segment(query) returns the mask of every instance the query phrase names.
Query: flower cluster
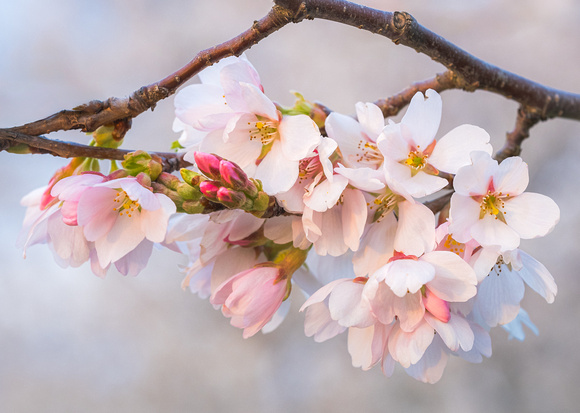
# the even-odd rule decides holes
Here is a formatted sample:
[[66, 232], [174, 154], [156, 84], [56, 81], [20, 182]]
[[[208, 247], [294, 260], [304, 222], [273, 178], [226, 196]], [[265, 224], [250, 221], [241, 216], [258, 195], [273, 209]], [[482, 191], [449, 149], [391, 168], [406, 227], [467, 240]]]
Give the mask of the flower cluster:
[[[438, 138], [442, 101], [434, 90], [416, 93], [400, 122], [386, 121], [380, 108], [371, 103], [356, 103], [356, 118], [336, 113], [327, 114], [299, 95], [294, 108], [284, 108], [266, 97], [258, 74], [246, 58], [227, 58], [200, 74], [201, 83], [184, 88], [176, 97], [175, 132], [182, 132], [179, 142], [194, 169], [180, 171], [184, 181], [173, 175], [148, 172], [125, 161], [125, 176], [88, 173], [66, 177], [53, 184], [48, 201], [33, 193], [24, 202], [29, 207], [22, 246], [48, 242], [60, 262], [75, 266], [89, 259], [99, 275], [113, 262], [121, 272], [135, 274], [145, 265], [154, 241], [189, 256], [182, 286], [208, 299], [247, 337], [276, 328], [289, 310], [289, 298], [301, 291], [308, 297], [301, 309], [305, 314], [305, 334], [321, 342], [348, 330], [348, 349], [354, 366], [367, 370], [377, 364], [389, 376], [398, 363], [413, 377], [424, 382], [438, 382], [451, 354], [475, 363], [491, 355], [490, 328], [500, 325], [521, 341], [524, 337], [522, 323], [537, 331], [520, 305], [526, 285], [552, 303], [558, 289], [546, 267], [518, 248], [521, 240], [547, 235], [559, 220], [559, 208], [549, 197], [525, 191], [528, 184], [528, 166], [517, 156], [499, 163], [493, 159], [489, 134], [475, 125], [462, 125]], [[434, 212], [425, 205], [423, 197], [448, 196], [453, 189], [449, 207]]]

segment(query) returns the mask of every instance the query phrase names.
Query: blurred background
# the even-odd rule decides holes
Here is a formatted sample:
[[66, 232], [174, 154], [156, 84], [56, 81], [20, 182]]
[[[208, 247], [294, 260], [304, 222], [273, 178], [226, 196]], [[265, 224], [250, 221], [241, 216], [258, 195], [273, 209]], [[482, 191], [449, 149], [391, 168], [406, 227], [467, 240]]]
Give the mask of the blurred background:
[[[537, 337], [529, 333], [524, 343], [509, 340], [502, 329], [493, 329], [493, 357], [476, 366], [453, 357], [438, 385], [427, 385], [414, 381], [399, 368], [389, 380], [376, 368], [366, 373], [352, 367], [344, 336], [319, 344], [303, 335], [303, 314], [297, 313], [300, 303], [294, 302], [292, 312], [276, 332], [247, 339], [207, 302], [181, 289], [177, 264], [185, 264], [184, 258], [167, 251], [155, 251], [148, 268], [136, 278], [125, 278], [112, 269], [104, 280], [95, 277], [88, 268], [60, 269], [46, 247], [31, 247], [25, 260], [14, 245], [25, 213], [18, 200], [30, 191], [47, 183], [54, 171], [68, 162], [48, 155], [20, 156], [0, 152], [0, 209], [2, 213], [0, 245], [0, 412], [109, 412], [202, 411], [213, 412], [378, 411], [576, 412], [580, 401], [579, 303], [580, 171], [580, 122], [553, 120], [534, 127], [522, 154], [530, 166], [530, 190], [551, 196], [561, 207], [561, 222], [547, 238], [522, 243], [524, 249], [551, 269], [560, 289], [555, 304], [549, 305], [528, 288], [523, 304], [541, 332]], [[186, 63], [199, 51], [234, 37], [268, 12], [270, 0], [103, 0], [96, 2], [68, 0], [0, 1], [0, 128], [23, 124], [91, 100], [125, 95], [164, 77]], [[444, 68], [426, 57], [381, 37], [331, 22], [307, 21], [281, 29], [246, 53], [260, 73], [267, 95], [284, 104], [292, 103], [291, 88], [346, 114], [354, 113], [354, 103], [390, 96], [414, 81], [433, 76]], [[411, 12], [419, 22], [475, 55], [501, 67], [553, 87], [580, 93], [580, 24], [580, 3], [574, 0], [470, 0], [389, 0], [360, 0], [370, 7]], [[443, 92], [443, 117], [439, 136], [460, 124], [469, 123], [484, 127], [492, 136], [495, 149], [501, 147], [506, 132], [513, 128], [517, 104], [485, 92]], [[136, 119], [125, 141], [125, 148], [165, 151], [178, 136], [172, 132], [172, 97]], [[51, 138], [88, 143], [80, 131], [50, 134]]]

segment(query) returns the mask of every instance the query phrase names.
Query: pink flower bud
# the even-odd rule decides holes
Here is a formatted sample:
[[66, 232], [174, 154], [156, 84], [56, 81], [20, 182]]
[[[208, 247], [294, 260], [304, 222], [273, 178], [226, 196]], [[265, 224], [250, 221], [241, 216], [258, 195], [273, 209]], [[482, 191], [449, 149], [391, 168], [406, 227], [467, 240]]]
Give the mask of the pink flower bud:
[[435, 317], [441, 321], [447, 323], [450, 318], [450, 314], [449, 305], [447, 301], [445, 301], [438, 297], [427, 288], [425, 289], [426, 294], [423, 300], [424, 305], [426, 310], [428, 311]]
[[217, 193], [220, 188], [218, 183], [211, 181], [204, 181], [200, 183], [199, 187], [201, 191], [206, 198], [211, 201], [217, 201]]
[[235, 163], [225, 160], [220, 160], [219, 169], [222, 181], [228, 186], [233, 189], [244, 191], [249, 196], [253, 198], [257, 195], [257, 189], [253, 182], [249, 180], [245, 172]]
[[246, 197], [243, 192], [233, 190], [225, 187], [221, 187], [217, 192], [217, 198], [219, 202], [226, 206], [230, 208], [238, 208], [242, 206], [246, 203]]
[[224, 159], [214, 154], [209, 154], [201, 152], [194, 152], [194, 156], [195, 162], [199, 169], [203, 173], [210, 178], [214, 180], [220, 180], [220, 168], [219, 170], [220, 161]]

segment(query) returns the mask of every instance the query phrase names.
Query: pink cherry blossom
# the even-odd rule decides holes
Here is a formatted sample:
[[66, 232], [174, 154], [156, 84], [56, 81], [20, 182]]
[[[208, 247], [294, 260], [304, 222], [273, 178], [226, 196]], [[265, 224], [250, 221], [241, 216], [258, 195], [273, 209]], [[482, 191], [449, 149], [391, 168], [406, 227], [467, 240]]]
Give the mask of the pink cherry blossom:
[[210, 299], [211, 303], [215, 305], [221, 305], [223, 314], [230, 319], [233, 326], [244, 329], [243, 337], [247, 338], [252, 336], [262, 329], [271, 319], [288, 293], [288, 281], [283, 276], [279, 268], [270, 266], [258, 266], [242, 272], [232, 277], [219, 286]]
[[458, 242], [466, 242], [472, 238], [483, 246], [497, 246], [503, 251], [517, 249], [521, 239], [529, 239], [543, 236], [550, 232], [559, 220], [560, 210], [553, 200], [546, 196], [534, 193], [524, 192], [528, 184], [528, 166], [518, 157], [511, 157], [498, 164], [487, 152], [472, 152], [472, 164], [461, 168], [454, 179], [455, 192], [451, 199], [450, 222], [449, 231]]
[[389, 188], [410, 200], [411, 197], [418, 198], [434, 193], [447, 185], [447, 180], [438, 176], [439, 171], [454, 174], [463, 166], [470, 163], [469, 154], [473, 151], [484, 151], [491, 154], [492, 150], [487, 132], [480, 128], [472, 125], [462, 125], [449, 132], [438, 141], [435, 140], [441, 117], [441, 98], [434, 90], [428, 89], [425, 94], [426, 100], [421, 92], [417, 92], [413, 98], [406, 113], [399, 124], [391, 123], [385, 127], [377, 141], [378, 147], [384, 157], [384, 172]]

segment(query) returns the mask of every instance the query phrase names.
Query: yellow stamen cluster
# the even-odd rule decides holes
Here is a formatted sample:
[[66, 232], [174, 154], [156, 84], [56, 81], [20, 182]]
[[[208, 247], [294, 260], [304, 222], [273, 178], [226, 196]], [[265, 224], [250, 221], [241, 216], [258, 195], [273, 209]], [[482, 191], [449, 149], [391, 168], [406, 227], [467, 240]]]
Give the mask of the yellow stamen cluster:
[[505, 205], [503, 200], [510, 195], [509, 194], [505, 196], [500, 192], [496, 194], [488, 190], [488, 194], [484, 196], [480, 204], [480, 220], [487, 214], [495, 216], [495, 219], [505, 220], [504, 216], [506, 213], [503, 209]]
[[277, 129], [277, 123], [275, 122], [263, 121], [259, 120], [252, 126], [252, 122], [247, 122], [250, 127], [249, 132], [250, 140], [259, 139], [263, 145], [267, 145], [275, 139], [278, 132]]
[[397, 203], [397, 196], [391, 192], [376, 197], [372, 203], [373, 204], [367, 203], [367, 205], [371, 211], [375, 209], [374, 221], [379, 222], [389, 213], [392, 211]]
[[427, 164], [426, 160], [429, 156], [418, 151], [411, 151], [408, 156], [408, 158], [403, 162], [407, 165], [416, 170], [420, 170], [424, 168]]
[[298, 183], [302, 183], [304, 179], [310, 178], [317, 174], [322, 168], [319, 158], [317, 156], [315, 157], [307, 158], [300, 161], [299, 166], [299, 174]]
[[128, 196], [125, 191], [117, 192], [114, 202], [119, 205], [112, 209], [115, 211], [119, 211], [119, 215], [121, 216], [125, 214], [129, 217], [132, 217], [134, 213], [140, 211], [141, 209], [139, 202], [131, 200]]
[[358, 152], [355, 156], [355, 162], [368, 164], [368, 163], [380, 165], [384, 159], [382, 154], [375, 143], [367, 141], [363, 141], [361, 138], [357, 146]]
[[444, 247], [450, 251], [458, 255], [459, 256], [464, 252], [464, 248], [465, 244], [457, 242], [455, 239], [453, 239], [451, 235], [448, 235], [444, 243]]

